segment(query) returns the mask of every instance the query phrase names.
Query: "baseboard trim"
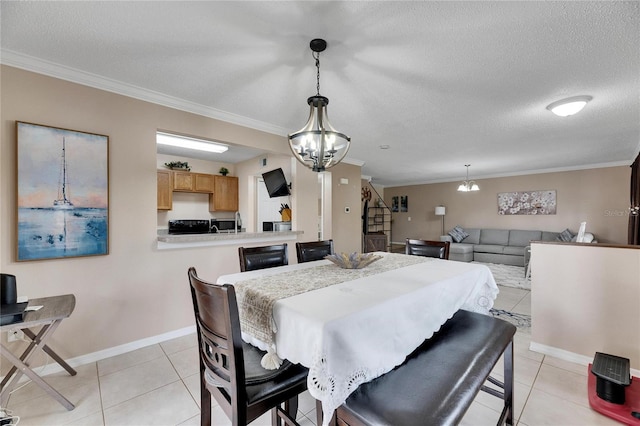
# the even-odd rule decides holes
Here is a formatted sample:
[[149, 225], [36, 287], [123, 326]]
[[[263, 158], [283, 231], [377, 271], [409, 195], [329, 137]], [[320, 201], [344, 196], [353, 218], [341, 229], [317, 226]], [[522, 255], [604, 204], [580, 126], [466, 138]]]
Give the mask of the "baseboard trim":
[[[589, 357], [554, 347], [549, 346], [531, 341], [529, 349], [532, 351], [555, 357], [556, 358], [586, 366], [593, 361], [593, 357]], [[640, 377], [640, 370], [635, 369], [631, 369], [631, 375], [638, 377]]]
[[[196, 327], [195, 325], [157, 335], [91, 353], [65, 360], [71, 367], [76, 367], [91, 363], [132, 351], [138, 349], [170, 340], [196, 332]], [[62, 367], [54, 361], [50, 361], [46, 366], [37, 367], [33, 369], [39, 376], [45, 376], [64, 371]], [[25, 374], [19, 382], [30, 380]], [[4, 375], [0, 378], [4, 379]]]

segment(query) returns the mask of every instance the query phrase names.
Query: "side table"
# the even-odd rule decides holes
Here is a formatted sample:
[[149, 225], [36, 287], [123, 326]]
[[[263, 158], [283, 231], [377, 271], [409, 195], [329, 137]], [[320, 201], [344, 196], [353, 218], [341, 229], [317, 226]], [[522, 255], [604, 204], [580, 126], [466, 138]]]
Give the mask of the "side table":
[[[14, 365], [0, 384], [0, 406], [5, 407], [11, 393], [16, 387], [21, 376], [25, 374], [34, 382], [59, 402], [68, 410], [73, 410], [75, 406], [33, 371], [29, 366], [29, 359], [41, 349], [50, 356], [72, 376], [76, 375], [76, 371], [48, 346], [47, 343], [63, 319], [69, 317], [75, 308], [75, 295], [70, 294], [65, 295], [33, 299], [29, 301], [29, 306], [44, 306], [39, 310], [26, 312], [22, 322], [8, 324], [0, 327], [0, 332], [6, 332], [20, 327], [31, 342], [20, 357], [13, 354], [4, 344], [0, 344], [2, 355]], [[37, 334], [30, 328], [41, 327]]]

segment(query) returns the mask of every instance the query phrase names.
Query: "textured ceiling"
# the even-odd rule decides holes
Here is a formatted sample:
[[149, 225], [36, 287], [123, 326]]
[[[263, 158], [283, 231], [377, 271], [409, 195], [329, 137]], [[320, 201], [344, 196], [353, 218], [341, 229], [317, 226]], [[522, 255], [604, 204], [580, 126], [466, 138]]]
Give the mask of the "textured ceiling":
[[[327, 39], [329, 47], [321, 56], [321, 93], [330, 99], [328, 110], [333, 126], [353, 138], [348, 158], [364, 162], [363, 173], [382, 186], [462, 180], [468, 163], [472, 178], [630, 164], [640, 149], [640, 17], [638, 1], [624, 2], [323, 2], [303, 1], [275, 2], [1, 2], [1, 62], [147, 99], [155, 99], [192, 111], [284, 135], [303, 126], [309, 113], [305, 98], [316, 93], [315, 69], [308, 42], [316, 37]], [[585, 94], [594, 98], [577, 116], [559, 118], [544, 108], [557, 99]]]

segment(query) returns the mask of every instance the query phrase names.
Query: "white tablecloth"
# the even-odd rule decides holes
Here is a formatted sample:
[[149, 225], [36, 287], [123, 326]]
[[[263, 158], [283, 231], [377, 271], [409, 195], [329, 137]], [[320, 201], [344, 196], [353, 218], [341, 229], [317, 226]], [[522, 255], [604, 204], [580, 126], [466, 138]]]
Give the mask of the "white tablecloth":
[[[279, 300], [274, 304], [273, 315], [277, 330], [275, 340], [278, 357], [309, 367], [308, 389], [311, 395], [322, 402], [325, 424], [332, 414], [361, 383], [368, 382], [400, 365], [405, 358], [459, 309], [488, 314], [499, 291], [490, 270], [484, 265], [434, 259], [429, 261], [338, 284]], [[326, 260], [222, 276], [216, 282], [230, 284], [256, 277], [285, 273], [292, 270], [328, 264]], [[249, 336], [242, 335], [248, 342], [265, 349], [265, 345]]]

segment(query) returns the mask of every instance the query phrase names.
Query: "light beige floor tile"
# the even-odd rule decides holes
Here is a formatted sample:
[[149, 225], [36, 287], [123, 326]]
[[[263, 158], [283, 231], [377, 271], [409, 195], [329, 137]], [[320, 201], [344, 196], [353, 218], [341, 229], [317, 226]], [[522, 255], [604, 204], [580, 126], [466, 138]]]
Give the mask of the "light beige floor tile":
[[190, 348], [198, 346], [198, 341], [195, 332], [187, 335], [177, 338], [160, 343], [160, 345], [164, 352], [168, 355]]
[[588, 378], [580, 374], [565, 370], [545, 364], [543, 364], [541, 368], [533, 388], [537, 389], [556, 396], [560, 398], [565, 399], [589, 408], [587, 382]]
[[[528, 397], [531, 390], [531, 387], [515, 381], [514, 386], [514, 419], [518, 419], [521, 414]], [[499, 398], [482, 391], [480, 391], [477, 395], [474, 401], [490, 408], [497, 412], [501, 412], [504, 405], [503, 400]], [[494, 384], [489, 384], [490, 387], [502, 392], [502, 389], [497, 388]]]
[[300, 426], [317, 426], [315, 421], [315, 417], [310, 418], [309, 416], [301, 415], [296, 419]]
[[584, 376], [588, 376], [589, 370], [588, 366], [575, 363], [567, 361], [547, 355], [545, 355], [543, 363], [549, 365], [583, 375]]
[[33, 425], [40, 426], [45, 425], [50, 426], [66, 424], [92, 415], [101, 412], [100, 393], [97, 383], [66, 389], [63, 395], [71, 402], [75, 405], [75, 409], [69, 411], [56, 400], [48, 396], [44, 396], [26, 401], [15, 405], [9, 402], [8, 409], [12, 410], [14, 415], [20, 416], [19, 426], [26, 426]]
[[524, 314], [531, 315], [531, 294], [532, 293], [528, 292], [517, 305], [515, 305], [512, 311], [518, 313]]
[[[514, 355], [514, 381], [519, 382], [528, 386], [531, 387], [534, 382], [542, 363], [538, 361], [522, 356]], [[504, 369], [503, 357], [501, 357], [492, 370], [491, 375], [501, 380], [503, 379]]]
[[501, 309], [505, 310], [512, 311], [515, 306], [522, 301], [522, 299], [530, 292], [527, 290], [518, 289], [509, 287], [499, 286], [500, 291], [494, 303], [493, 309]]
[[102, 360], [97, 362], [98, 368], [99, 376], [107, 375], [155, 359], [165, 356], [164, 353], [159, 345], [152, 345], [143, 348]]
[[[315, 419], [316, 399], [311, 396], [307, 390], [299, 395], [299, 405], [298, 409], [308, 417]], [[313, 412], [312, 416], [308, 415]]]
[[[211, 415], [211, 426], [231, 426], [231, 422], [226, 415], [222, 409], [219, 405], [212, 406]], [[250, 424], [253, 425], [253, 423]]]
[[156, 359], [104, 376], [100, 378], [100, 384], [103, 406], [108, 408], [145, 393], [179, 380], [178, 376], [168, 359], [164, 355], [160, 358]]
[[[42, 376], [45, 381], [55, 389], [64, 395], [66, 389], [88, 385], [97, 385], [98, 381], [96, 363], [92, 363], [74, 368], [77, 374], [73, 377], [65, 370], [54, 374]], [[26, 401], [48, 395], [45, 391], [34, 382], [25, 382], [24, 386], [12, 392], [10, 399], [13, 404], [17, 404]]]
[[104, 417], [102, 411], [101, 411], [89, 416], [79, 419], [68, 424], [68, 426], [104, 426]]
[[514, 356], [520, 356], [534, 360], [540, 362], [544, 359], [544, 355], [540, 353], [532, 351], [529, 349], [531, 341], [531, 334], [525, 333], [517, 332], [514, 337]]
[[200, 414], [197, 415], [189, 419], [184, 422], [178, 424], [178, 426], [200, 426], [201, 424]]
[[499, 412], [477, 402], [473, 402], [465, 414], [465, 415], [459, 424], [461, 426], [495, 426], [500, 416]]
[[168, 356], [179, 376], [182, 378], [190, 376], [199, 372], [199, 360], [198, 347], [194, 346], [172, 354]]
[[551, 426], [574, 426], [619, 425], [619, 423], [590, 409], [534, 388], [531, 393], [522, 414], [520, 420], [527, 425], [542, 426], [548, 425]]
[[191, 418], [199, 413], [199, 409], [181, 381], [177, 381], [111, 407], [104, 410], [105, 426], [148, 425], [175, 425]]
[[200, 405], [200, 376], [198, 371], [198, 373], [187, 377], [182, 379], [183, 382], [195, 401], [199, 407]]

